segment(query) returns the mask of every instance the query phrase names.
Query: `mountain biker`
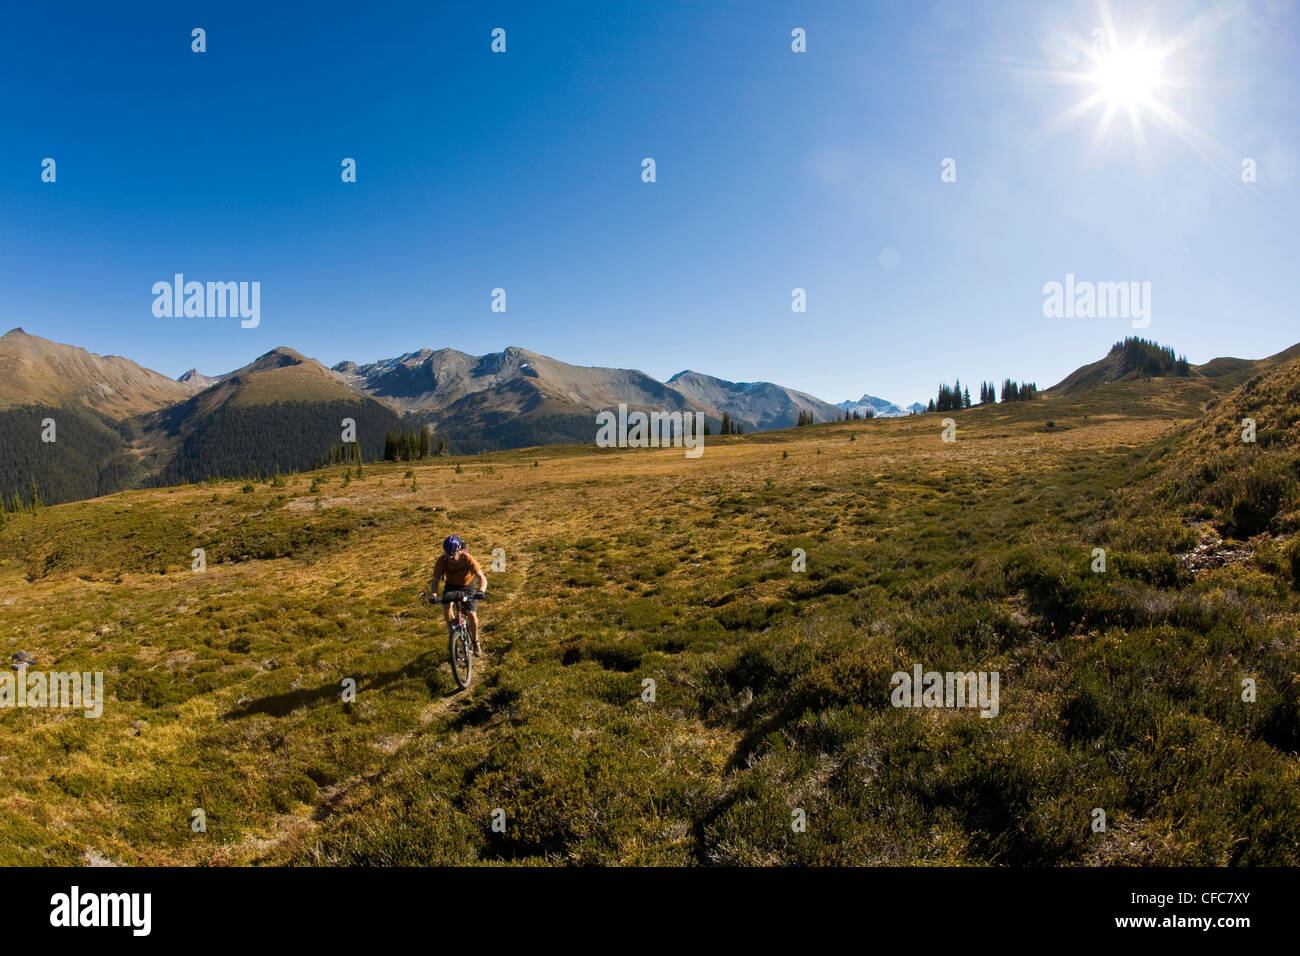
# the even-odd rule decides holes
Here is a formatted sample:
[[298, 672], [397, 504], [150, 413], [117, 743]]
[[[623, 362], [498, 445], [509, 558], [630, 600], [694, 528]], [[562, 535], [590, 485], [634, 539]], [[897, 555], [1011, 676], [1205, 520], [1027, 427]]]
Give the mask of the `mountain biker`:
[[454, 622], [451, 605], [445, 603], [447, 593], [453, 591], [464, 591], [469, 593], [460, 600], [462, 610], [467, 620], [471, 645], [482, 654], [477, 635], [478, 623], [475, 599], [472, 595], [474, 590], [485, 594], [487, 587], [487, 579], [478, 562], [465, 548], [464, 543], [459, 537], [453, 534], [443, 541], [443, 553], [437, 560], [434, 567], [429, 596], [436, 596], [439, 580], [445, 577], [447, 582], [443, 597], [448, 626]]

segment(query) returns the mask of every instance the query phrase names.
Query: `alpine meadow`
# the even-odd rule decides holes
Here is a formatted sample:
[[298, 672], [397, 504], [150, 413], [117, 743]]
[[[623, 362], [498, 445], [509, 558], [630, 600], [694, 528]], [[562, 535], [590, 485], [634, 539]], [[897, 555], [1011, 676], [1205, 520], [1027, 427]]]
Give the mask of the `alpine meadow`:
[[[8, 516], [0, 535], [0, 597], [7, 623], [55, 670], [103, 670], [111, 703], [98, 721], [34, 710], [7, 714], [0, 840], [7, 864], [144, 863], [437, 864], [497, 861], [624, 864], [1297, 864], [1300, 820], [1297, 615], [1300, 603], [1300, 359], [1244, 363], [1221, 376], [1147, 377], [1125, 370], [1118, 347], [1086, 387], [956, 412], [956, 441], [942, 443], [936, 415], [832, 423], [710, 440], [697, 461], [676, 450], [568, 446], [321, 469], [257, 482], [224, 480], [140, 490]], [[473, 548], [505, 555], [483, 608], [489, 662], [481, 682], [457, 693], [434, 611], [422, 603], [429, 541], [444, 527], [474, 528]], [[1000, 673], [1000, 713], [891, 707], [891, 676], [919, 662], [928, 670]], [[481, 824], [499, 806], [511, 822], [503, 834]], [[202, 837], [184, 824], [195, 807], [207, 817]], [[1241, 442], [1241, 419], [1259, 422], [1255, 443]], [[205, 549], [206, 571], [195, 573], [188, 545]], [[796, 807], [818, 825], [791, 830]], [[1092, 830], [1093, 807], [1105, 808], [1105, 831]], [[356, 700], [340, 703], [350, 677]]]
[[[851, 924], [885, 947], [1113, 941], [1137, 929], [1191, 930], [1238, 949], [1294, 930], [1291, 884], [1300, 865], [1300, 276], [1300, 0], [686, 0], [184, 4], [144, 0], [124, 8], [53, 1], [14, 7], [0, 38], [0, 687], [0, 883], [19, 931], [95, 946], [150, 936], [171, 947], [383, 945], [433, 927], [435, 947], [557, 929], [577, 943], [664, 939], [743, 949], [794, 926], [828, 949]], [[707, 918], [691, 890], [728, 903]]]

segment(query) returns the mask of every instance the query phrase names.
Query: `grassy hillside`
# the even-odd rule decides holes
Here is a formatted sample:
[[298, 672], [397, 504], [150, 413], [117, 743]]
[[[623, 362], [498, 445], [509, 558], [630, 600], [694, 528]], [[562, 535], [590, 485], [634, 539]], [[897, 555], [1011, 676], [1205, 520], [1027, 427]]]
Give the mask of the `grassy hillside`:
[[[227, 482], [116, 494], [13, 518], [0, 529], [0, 604], [7, 652], [31, 650], [44, 668], [104, 670], [110, 700], [100, 720], [36, 711], [0, 710], [0, 863], [467, 863], [483, 861], [647, 863], [1300, 864], [1300, 820], [1296, 687], [1298, 591], [1280, 559], [1286, 531], [1250, 550], [1202, 546], [1216, 507], [1193, 488], [1176, 501], [1161, 496], [1189, 434], [1230, 442], [1200, 420], [1211, 386], [1191, 379], [1121, 381], [1079, 394], [957, 412], [958, 441], [941, 442], [939, 415], [835, 424], [711, 441], [698, 461], [674, 451], [555, 448], [422, 463], [367, 465], [361, 481], [336, 468], [250, 488]], [[454, 529], [486, 565], [498, 547], [506, 560], [481, 608], [488, 657], [470, 692], [455, 694], [437, 612], [419, 600], [440, 539]], [[890, 675], [919, 663], [926, 669], [1000, 672], [1000, 715], [890, 706]], [[207, 549], [207, 572], [189, 570], [194, 547]], [[189, 829], [194, 807], [207, 811], [207, 833]], [[1107, 549], [1106, 573], [1089, 570], [1096, 547]], [[1242, 678], [1257, 681], [1257, 701], [1242, 702]], [[340, 702], [343, 679], [356, 680], [356, 702]], [[806, 550], [807, 571], [792, 572], [793, 549]], [[793, 810], [807, 813], [807, 832], [792, 831]], [[494, 809], [506, 811], [505, 833], [491, 830]], [[1106, 831], [1091, 829], [1096, 807], [1106, 811]]]
[[[1294, 362], [1279, 369], [1252, 377], [1244, 385], [1210, 406], [1206, 418], [1184, 436], [1176, 467], [1170, 467], [1164, 489], [1168, 497], [1180, 504], [1199, 505], [1202, 518], [1214, 519], [1222, 532], [1244, 540], [1256, 535], [1285, 536], [1300, 530], [1300, 362]], [[1288, 557], [1295, 560], [1297, 577], [1300, 581], [1300, 538], [1288, 546]], [[1248, 437], [1246, 422], [1253, 423], [1253, 441]]]
[[1138, 337], [1128, 337], [1114, 345], [1103, 359], [1080, 368], [1053, 387], [1051, 391], [1067, 395], [1108, 383], [1135, 379], [1167, 376], [1186, 377], [1192, 374], [1192, 368], [1184, 357], [1178, 357], [1172, 348]]

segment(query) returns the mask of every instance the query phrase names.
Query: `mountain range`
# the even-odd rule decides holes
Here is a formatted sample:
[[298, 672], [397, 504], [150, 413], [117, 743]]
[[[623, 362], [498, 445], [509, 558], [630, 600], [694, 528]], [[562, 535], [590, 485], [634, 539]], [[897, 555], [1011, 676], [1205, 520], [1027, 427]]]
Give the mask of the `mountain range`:
[[[235, 371], [208, 376], [193, 368], [174, 380], [120, 356], [103, 356], [14, 329], [0, 338], [0, 424], [3, 428], [0, 492], [10, 503], [16, 493], [25, 503], [37, 492], [46, 504], [102, 494], [126, 487], [307, 469], [324, 460], [341, 440], [343, 419], [353, 419], [364, 457], [381, 457], [386, 432], [428, 428], [456, 454], [592, 440], [596, 412], [625, 404], [634, 409], [701, 413], [716, 434], [725, 415], [747, 431], [792, 427], [806, 414], [819, 422], [844, 418], [842, 409], [804, 393], [769, 382], [735, 383], [687, 369], [664, 383], [638, 370], [576, 366], [517, 347], [477, 356], [451, 349], [425, 349], [366, 364], [344, 361], [330, 368], [291, 349], [278, 347]], [[46, 418], [56, 422], [54, 441], [32, 441]]]
[[[0, 338], [0, 497], [30, 502], [35, 493], [48, 503], [91, 497], [141, 485], [161, 485], [219, 477], [260, 476], [315, 467], [341, 449], [343, 422], [351, 419], [365, 459], [382, 458], [386, 433], [429, 429], [456, 454], [593, 440], [595, 413], [625, 404], [632, 409], [702, 413], [716, 435], [724, 415], [750, 432], [853, 417], [896, 417], [925, 411], [920, 402], [904, 407], [871, 395], [837, 404], [770, 382], [735, 383], [689, 369], [662, 382], [638, 370], [572, 365], [517, 347], [477, 356], [451, 349], [424, 349], [364, 365], [345, 361], [330, 368], [291, 349], [278, 347], [239, 369], [211, 377], [192, 369], [174, 380], [119, 356], [101, 356], [74, 346], [56, 343], [15, 328]], [[1046, 394], [1066, 394], [1139, 375], [1190, 375], [1218, 389], [1234, 387], [1255, 371], [1300, 355], [1300, 345], [1261, 361], [1223, 357], [1197, 367], [1173, 358], [1173, 351], [1133, 340], [1118, 344], [1107, 357], [1078, 369]]]

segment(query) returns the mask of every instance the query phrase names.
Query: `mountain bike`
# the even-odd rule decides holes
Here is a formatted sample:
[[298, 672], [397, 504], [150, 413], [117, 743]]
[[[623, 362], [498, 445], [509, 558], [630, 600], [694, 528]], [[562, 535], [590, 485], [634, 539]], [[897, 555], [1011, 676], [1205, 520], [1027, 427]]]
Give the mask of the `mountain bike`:
[[482, 652], [475, 635], [471, 637], [462, 608], [464, 602], [472, 600], [476, 601], [485, 598], [484, 592], [467, 589], [448, 589], [440, 599], [435, 594], [430, 597], [431, 603], [451, 605], [454, 619], [449, 623], [449, 655], [453, 676], [461, 690], [466, 689], [472, 680], [473, 672], [473, 658]]

